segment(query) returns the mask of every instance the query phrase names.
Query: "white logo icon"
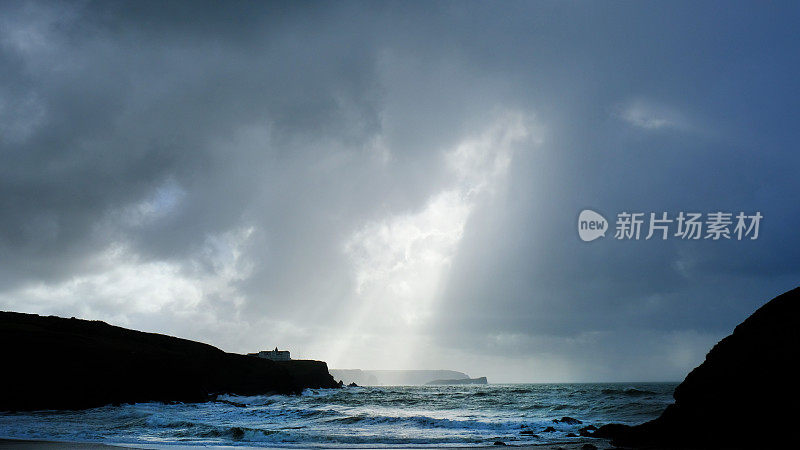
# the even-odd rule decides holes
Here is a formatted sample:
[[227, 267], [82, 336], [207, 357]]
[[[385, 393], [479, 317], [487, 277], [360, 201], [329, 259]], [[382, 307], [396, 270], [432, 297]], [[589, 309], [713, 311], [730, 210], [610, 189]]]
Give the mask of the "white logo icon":
[[604, 237], [608, 227], [608, 221], [600, 214], [590, 209], [586, 209], [581, 211], [578, 218], [578, 232], [581, 239], [586, 242], [592, 241], [600, 237]]

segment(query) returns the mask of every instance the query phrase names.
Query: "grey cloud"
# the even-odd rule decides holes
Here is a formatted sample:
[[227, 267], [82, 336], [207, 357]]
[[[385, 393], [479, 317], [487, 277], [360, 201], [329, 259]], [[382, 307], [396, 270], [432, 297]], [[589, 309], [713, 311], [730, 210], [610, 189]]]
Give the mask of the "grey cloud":
[[[430, 308], [434, 316], [413, 331], [430, 339], [432, 355], [481, 348], [535, 361], [550, 349], [580, 380], [601, 372], [604, 379], [679, 374], [711, 342], [772, 295], [794, 286], [798, 271], [796, 226], [800, 212], [789, 196], [799, 188], [795, 175], [797, 126], [792, 97], [797, 71], [793, 6], [770, 8], [651, 4], [611, 5], [437, 3], [430, 5], [347, 3], [342, 4], [171, 2], [4, 3], [0, 33], [0, 155], [0, 251], [7, 262], [0, 271], [0, 299], [4, 304], [44, 312], [87, 314], [249, 350], [276, 327], [305, 349], [325, 349], [325, 339], [348, 325], [371, 302], [358, 293], [353, 259], [344, 244], [369, 226], [421, 215], [442, 192], [468, 190], [446, 161], [448, 153], [491, 128], [498, 115], [511, 110], [532, 117], [534, 135], [517, 143], [498, 192], [471, 198], [462, 234]], [[577, 213], [587, 206], [611, 216], [619, 211], [759, 210], [766, 216], [759, 241], [719, 243], [578, 241], [574, 227]], [[183, 293], [200, 292], [197, 302], [180, 299], [136, 303], [136, 270]], [[93, 290], [52, 298], [30, 286], [61, 287], [78, 278]], [[680, 347], [690, 356], [644, 369], [647, 352], [667, 353]], [[103, 275], [128, 263], [121, 289], [101, 290]], [[490, 345], [491, 337], [505, 334], [521, 338]], [[638, 348], [626, 347], [632, 336], [646, 336]], [[574, 343], [578, 336], [599, 336], [583, 346]], [[226, 325], [251, 331], [251, 337], [230, 332]], [[124, 249], [115, 257], [99, 257], [115, 246]], [[526, 379], [521, 365], [514, 379]]]

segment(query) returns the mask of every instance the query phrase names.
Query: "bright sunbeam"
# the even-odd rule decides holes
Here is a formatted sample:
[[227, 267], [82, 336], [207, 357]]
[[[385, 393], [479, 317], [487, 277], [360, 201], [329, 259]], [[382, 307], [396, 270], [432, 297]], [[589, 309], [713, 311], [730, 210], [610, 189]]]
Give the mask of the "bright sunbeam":
[[[422, 210], [388, 217], [381, 221], [368, 223], [352, 235], [343, 247], [350, 259], [356, 284], [356, 295], [360, 305], [351, 317], [349, 323], [329, 358], [334, 364], [368, 367], [414, 367], [414, 353], [425, 344], [424, 327], [440, 294], [453, 258], [457, 251], [469, 216], [477, 203], [492, 195], [505, 179], [515, 146], [531, 136], [530, 121], [520, 113], [506, 113], [495, 120], [480, 134], [466, 138], [445, 155], [443, 163], [455, 176], [455, 185], [430, 197]], [[371, 346], [363, 346], [364, 336], [373, 336]], [[382, 342], [375, 346], [375, 340]]]

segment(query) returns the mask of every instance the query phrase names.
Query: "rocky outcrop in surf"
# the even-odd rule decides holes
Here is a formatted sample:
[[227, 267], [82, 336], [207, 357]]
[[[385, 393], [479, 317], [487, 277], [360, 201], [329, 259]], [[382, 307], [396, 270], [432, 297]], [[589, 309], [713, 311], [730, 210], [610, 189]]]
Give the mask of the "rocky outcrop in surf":
[[609, 438], [617, 445], [642, 447], [669, 448], [777, 448], [785, 446], [786, 436], [796, 426], [796, 414], [783, 412], [798, 405], [797, 375], [795, 365], [800, 358], [800, 329], [797, 325], [800, 311], [800, 287], [770, 300], [735, 328], [734, 332], [713, 347], [702, 364], [690, 372], [674, 393], [675, 403], [669, 406], [658, 419], [633, 427], [616, 424], [602, 426], [593, 436]]
[[206, 344], [164, 335], [142, 332], [109, 325], [103, 322], [0, 311], [0, 338], [3, 343], [3, 384], [0, 396], [0, 410], [81, 409], [111, 404], [142, 402], [146, 401], [185, 402], [207, 401], [222, 393], [253, 395], [272, 393], [299, 393], [305, 388], [327, 388], [338, 387], [324, 362], [307, 360], [272, 361], [258, 357], [228, 353]]

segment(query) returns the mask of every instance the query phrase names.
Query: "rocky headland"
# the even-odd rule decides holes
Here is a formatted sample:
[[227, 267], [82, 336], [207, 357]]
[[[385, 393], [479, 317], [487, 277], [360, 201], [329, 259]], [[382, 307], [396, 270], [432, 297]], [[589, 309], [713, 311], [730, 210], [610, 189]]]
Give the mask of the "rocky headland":
[[197, 402], [210, 400], [223, 393], [254, 395], [270, 393], [299, 393], [305, 388], [331, 388], [339, 386], [329, 373], [326, 362], [307, 360], [273, 361], [253, 356], [227, 353], [210, 345], [160, 334], [142, 332], [109, 325], [103, 322], [0, 311], [0, 339], [3, 344], [2, 369], [4, 381], [0, 398], [0, 410], [79, 409], [115, 404], [152, 401], [171, 402]]
[[601, 427], [593, 436], [610, 439], [616, 445], [631, 447], [664, 448], [783, 448], [791, 440], [790, 435], [797, 424], [797, 408], [800, 395], [798, 388], [797, 363], [800, 358], [800, 287], [772, 299], [735, 328], [734, 332], [713, 347], [702, 364], [690, 372], [685, 379], [674, 391], [674, 402], [655, 420], [636, 426], [613, 424]]

